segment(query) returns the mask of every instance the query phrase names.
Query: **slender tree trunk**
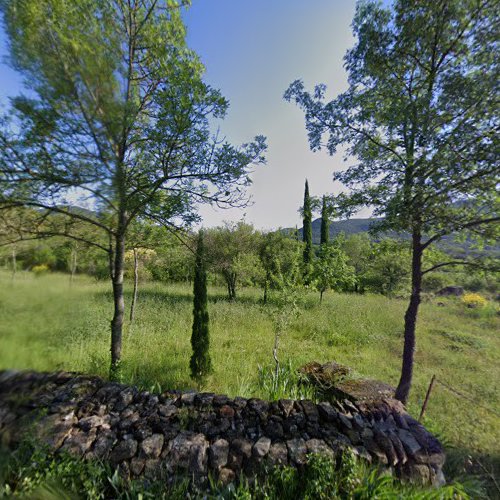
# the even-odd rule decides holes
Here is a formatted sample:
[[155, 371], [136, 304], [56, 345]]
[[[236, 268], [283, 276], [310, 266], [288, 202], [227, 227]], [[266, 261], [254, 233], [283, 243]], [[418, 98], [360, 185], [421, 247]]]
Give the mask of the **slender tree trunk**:
[[120, 229], [117, 234], [115, 241], [116, 244], [113, 267], [113, 284], [114, 314], [111, 323], [111, 356], [110, 379], [117, 380], [120, 378], [120, 366], [122, 342], [122, 333], [124, 318], [124, 306], [123, 283], [124, 266], [125, 244], [125, 236], [124, 231]]
[[421, 235], [419, 231], [415, 231], [412, 236], [412, 290], [409, 304], [405, 315], [404, 344], [401, 377], [396, 392], [396, 398], [405, 404], [407, 403], [412, 382], [414, 361], [416, 324], [419, 306], [421, 299], [422, 263], [422, 259], [423, 251], [421, 243]]
[[12, 273], [11, 277], [13, 283], [14, 282], [16, 275], [17, 268], [16, 253], [16, 249], [13, 245], [12, 250], [12, 255], [11, 253], [12, 261]]
[[267, 304], [268, 296], [268, 281], [266, 278], [265, 282], [264, 287], [263, 304], [265, 305]]
[[70, 261], [70, 286], [73, 284], [74, 278], [76, 272], [77, 264], [77, 253], [76, 248], [72, 248], [71, 252]]
[[323, 296], [324, 291], [322, 290], [320, 290], [320, 304], [322, 304]]
[[134, 319], [135, 313], [135, 308], [137, 300], [138, 282], [138, 253], [136, 248], [133, 249], [134, 261], [134, 285], [130, 311], [130, 322], [132, 323]]

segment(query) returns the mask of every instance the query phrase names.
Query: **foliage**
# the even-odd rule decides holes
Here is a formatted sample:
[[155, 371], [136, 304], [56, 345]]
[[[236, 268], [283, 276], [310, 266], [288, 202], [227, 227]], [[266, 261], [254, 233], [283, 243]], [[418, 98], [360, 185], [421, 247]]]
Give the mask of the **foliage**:
[[314, 256], [312, 238], [312, 205], [307, 178], [305, 182], [304, 202], [302, 210], [303, 214], [303, 239], [304, 243], [303, 258], [305, 278], [307, 283], [307, 277], [310, 271], [310, 267], [313, 261]]
[[482, 295], [475, 293], [465, 293], [461, 298], [462, 303], [466, 306], [470, 308], [482, 308], [486, 306], [488, 302]]
[[[36, 208], [36, 222], [23, 225], [29, 237], [67, 237], [84, 242], [107, 253], [114, 300], [114, 312], [111, 324], [111, 372], [115, 374], [121, 355], [125, 304], [123, 293], [124, 254], [126, 249], [138, 245], [133, 223], [139, 220], [148, 220], [172, 229], [198, 220], [197, 208], [201, 202], [216, 203], [221, 206], [241, 206], [246, 204], [245, 187], [250, 184], [249, 174], [251, 165], [264, 162], [265, 139], [258, 136], [254, 142], [237, 147], [212, 135], [210, 120], [223, 118], [229, 105], [221, 94], [203, 81], [203, 66], [196, 55], [186, 46], [181, 4], [174, 0], [159, 3], [155, 0], [120, 2], [92, 0], [50, 0], [28, 5], [22, 0], [2, 1], [0, 6], [9, 40], [11, 64], [23, 75], [30, 94], [12, 99], [10, 109], [0, 121], [0, 210], [10, 210], [20, 207]], [[80, 208], [78, 203], [93, 209]]]
[[276, 372], [275, 366], [270, 365], [260, 366], [258, 368], [257, 385], [258, 391], [266, 400], [293, 399], [302, 399], [315, 400], [316, 396], [314, 388], [301, 376], [297, 369], [293, 364], [291, 359], [289, 359], [281, 364]]
[[349, 215], [362, 206], [373, 206], [374, 216], [384, 216], [379, 222], [379, 230], [410, 233], [412, 243], [411, 276], [411, 295], [405, 318], [403, 362], [396, 397], [404, 402], [408, 399], [413, 375], [416, 324], [421, 296], [422, 277], [433, 270], [458, 263], [455, 259], [424, 268], [423, 263], [424, 253], [432, 244], [451, 234], [469, 234], [493, 240], [498, 235], [499, 203], [497, 192], [498, 174], [498, 114], [496, 110], [500, 66], [494, 47], [498, 34], [496, 1], [455, 0], [442, 3], [429, 0], [414, 2], [398, 0], [386, 7], [379, 2], [371, 0], [358, 3], [353, 23], [356, 45], [345, 55], [345, 66], [349, 75], [349, 88], [330, 102], [326, 101], [326, 85], [318, 85], [309, 93], [300, 80], [293, 82], [285, 93], [285, 98], [298, 104], [304, 111], [310, 147], [315, 151], [325, 146], [330, 155], [336, 154], [338, 146], [346, 146], [346, 155], [358, 160], [345, 171], [335, 172], [334, 179], [341, 182], [350, 190], [349, 194], [337, 197], [339, 206]]
[[[77, 275], [73, 286], [69, 286], [67, 276], [52, 272], [37, 279], [30, 272], [19, 272], [12, 287], [10, 272], [0, 271], [0, 369], [69, 370], [107, 376], [109, 346], [105, 334], [109, 325], [107, 315], [113, 301], [107, 286], [83, 275]], [[397, 382], [400, 359], [400, 321], [405, 305], [403, 301], [376, 294], [326, 294], [320, 307], [316, 291], [302, 292], [297, 314], [289, 322], [279, 344], [280, 368], [291, 360], [292, 367], [299, 367], [313, 360], [323, 363], [332, 360], [352, 368], [357, 376], [382, 380], [392, 385]], [[422, 304], [418, 364], [409, 410], [417, 418], [432, 374], [493, 411], [500, 403], [500, 386], [494, 383], [500, 376], [498, 335], [500, 319], [495, 308], [468, 309], [458, 300], [431, 298]], [[196, 387], [190, 376], [189, 363], [192, 352], [190, 337], [193, 318], [192, 285], [155, 282], [143, 284], [141, 309], [135, 320], [134, 334], [128, 336], [122, 364], [123, 381], [150, 390], [153, 385], [166, 389], [188, 390]], [[210, 312], [210, 353], [215, 371], [207, 380], [204, 390], [234, 396], [267, 397], [258, 384], [258, 366], [271, 370], [274, 339], [273, 319], [269, 312], [277, 293], [271, 291], [268, 306], [262, 306], [260, 289], [242, 288], [238, 302], [227, 302], [224, 288], [211, 286], [207, 289]], [[495, 462], [500, 434], [496, 415], [475, 404], [470, 404], [439, 385], [434, 388], [426, 413], [442, 430], [447, 442], [464, 455], [483, 455], [485, 465]], [[469, 469], [454, 468], [445, 477], [461, 481]], [[132, 293], [131, 284], [125, 290], [126, 298]], [[483, 471], [477, 470], [476, 475], [487, 480]]]
[[251, 280], [257, 278], [260, 270], [257, 252], [261, 233], [256, 232], [250, 224], [241, 221], [235, 224], [227, 223], [221, 227], [211, 229], [206, 231], [206, 241], [207, 261], [210, 267], [222, 275], [226, 283], [229, 300], [235, 300], [238, 282]]
[[191, 344], [193, 352], [190, 362], [191, 377], [195, 380], [202, 381], [212, 370], [212, 364], [209, 351], [209, 319], [207, 295], [207, 283], [204, 244], [204, 234], [201, 230], [198, 236], [194, 276], [193, 323], [191, 340]]
[[41, 265], [37, 265], [33, 266], [32, 271], [37, 277], [49, 272], [49, 268], [48, 265], [44, 264], [39, 264]]
[[354, 268], [348, 264], [348, 257], [337, 244], [329, 245], [325, 244], [321, 246], [318, 258], [314, 261], [313, 276], [314, 283], [320, 294], [320, 301], [322, 300], [324, 292], [330, 289], [339, 291], [339, 290], [352, 288], [355, 282], [355, 277]]
[[300, 263], [302, 251], [302, 246], [297, 240], [290, 236], [286, 235], [281, 231], [276, 231], [263, 234], [260, 241], [259, 252], [259, 257], [263, 272], [260, 280], [264, 290], [264, 303], [267, 303], [268, 290], [278, 290], [284, 285], [283, 276], [291, 276], [293, 282], [299, 283], [301, 279], [300, 272]]
[[14, 453], [5, 453], [6, 459], [0, 466], [0, 495], [42, 499], [71, 498], [76, 497], [91, 500], [110, 498], [121, 500], [144, 499], [222, 498], [233, 499], [251, 498], [262, 499], [332, 499], [355, 498], [359, 499], [380, 498], [398, 498], [440, 500], [469, 498], [461, 485], [456, 484], [433, 490], [425, 490], [403, 485], [395, 479], [383, 475], [375, 469], [367, 468], [356, 460], [352, 452], [346, 451], [336, 459], [321, 455], [310, 454], [302, 471], [288, 466], [264, 466], [251, 485], [244, 478], [232, 485], [222, 486], [214, 480], [203, 486], [181, 477], [167, 486], [167, 482], [161, 478], [154, 480], [126, 480], [104, 463], [76, 458], [65, 454], [54, 455], [43, 448], [25, 440]]

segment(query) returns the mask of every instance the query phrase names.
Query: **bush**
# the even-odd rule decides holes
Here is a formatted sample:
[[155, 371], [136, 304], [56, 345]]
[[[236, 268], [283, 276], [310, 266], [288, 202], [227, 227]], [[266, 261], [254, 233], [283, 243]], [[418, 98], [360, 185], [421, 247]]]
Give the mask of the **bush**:
[[33, 266], [32, 271], [35, 275], [37, 277], [38, 277], [49, 272], [49, 266], [45, 264], [40, 264], [42, 265], [37, 265]]
[[468, 307], [469, 308], [482, 308], [486, 306], [488, 302], [484, 297], [477, 293], [467, 293], [462, 296], [462, 303]]

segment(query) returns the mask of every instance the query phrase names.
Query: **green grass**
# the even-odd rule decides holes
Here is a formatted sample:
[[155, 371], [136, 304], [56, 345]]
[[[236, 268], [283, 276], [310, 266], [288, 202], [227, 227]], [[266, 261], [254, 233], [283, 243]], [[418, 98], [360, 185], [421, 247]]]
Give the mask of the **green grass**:
[[[443, 308], [430, 301], [422, 304], [418, 326], [415, 377], [409, 409], [417, 417], [432, 374], [480, 404], [496, 411], [496, 415], [436, 384], [429, 403], [426, 424], [441, 437], [457, 462], [468, 454], [493, 457], [498, 463], [500, 436], [499, 413], [500, 389], [500, 358], [499, 318], [493, 307], [482, 312], [463, 307], [458, 300], [449, 300]], [[67, 276], [51, 274], [36, 278], [28, 273], [20, 273], [13, 284], [8, 273], [0, 273], [0, 368], [31, 368], [39, 370], [76, 370], [106, 376], [109, 365], [109, 323], [112, 313], [111, 291], [108, 283], [97, 283], [89, 278], [79, 276], [71, 288]], [[376, 378], [394, 385], [398, 382], [402, 344], [402, 323], [406, 302], [377, 295], [355, 295], [327, 293], [321, 306], [316, 294], [309, 295], [301, 313], [281, 337], [280, 357], [296, 367], [313, 360], [321, 362], [332, 360], [351, 366], [357, 376]], [[186, 389], [195, 386], [189, 377], [192, 294], [188, 285], [141, 284], [135, 322], [124, 327], [123, 374], [125, 382], [155, 389]], [[274, 337], [271, 320], [265, 307], [260, 304], [260, 290], [244, 289], [235, 303], [227, 302], [224, 289], [210, 289], [209, 296], [211, 351], [214, 370], [202, 389], [232, 395], [265, 396], [258, 380], [258, 366], [271, 366]], [[461, 463], [454, 463], [454, 471], [460, 471]]]

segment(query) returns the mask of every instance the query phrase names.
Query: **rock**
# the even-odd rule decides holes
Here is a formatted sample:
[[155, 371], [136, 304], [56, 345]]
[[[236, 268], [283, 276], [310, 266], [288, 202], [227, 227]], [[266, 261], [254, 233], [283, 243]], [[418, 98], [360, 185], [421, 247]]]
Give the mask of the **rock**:
[[143, 458], [139, 458], [135, 457], [131, 459], [130, 466], [130, 471], [133, 475], [138, 476], [142, 473], [143, 469], [144, 469], [146, 460]]
[[224, 418], [233, 418], [235, 413], [233, 408], [231, 406], [227, 405], [223, 405], [219, 410], [219, 414]]
[[74, 455], [78, 456], [82, 456], [89, 450], [96, 438], [97, 429], [93, 428], [87, 432], [77, 429], [73, 430], [71, 434], [67, 437], [61, 449], [62, 450]]
[[292, 400], [284, 399], [283, 399], [278, 401], [279, 406], [282, 410], [284, 413], [286, 417], [288, 417], [292, 411], [294, 406], [294, 402]]
[[79, 427], [84, 431], [88, 431], [92, 428], [100, 427], [101, 426], [105, 424], [105, 419], [101, 416], [94, 415], [86, 417], [80, 419], [78, 423], [78, 427]]
[[118, 463], [131, 458], [136, 454], [138, 446], [137, 441], [131, 439], [119, 441], [117, 445], [112, 450], [109, 457], [111, 462]]
[[460, 286], [446, 286], [437, 292], [438, 297], [439, 296], [454, 296], [459, 297], [463, 295], [464, 293], [464, 288]]
[[270, 462], [274, 465], [286, 465], [288, 462], [288, 452], [287, 447], [284, 443], [278, 442], [271, 445], [268, 456]]
[[144, 477], [154, 479], [159, 476], [161, 471], [162, 467], [161, 461], [158, 459], [149, 459], [145, 461], [144, 468]]
[[227, 464], [228, 460], [229, 448], [229, 444], [227, 440], [223, 439], [219, 439], [210, 446], [208, 450], [209, 462], [210, 468], [217, 470], [223, 468]]
[[337, 415], [340, 422], [343, 427], [350, 430], [353, 428], [350, 418], [344, 414], [339, 412]]
[[322, 455], [332, 458], [334, 457], [333, 451], [323, 440], [317, 439], [311, 439], [306, 442], [307, 453], [310, 453]]
[[110, 452], [116, 439], [116, 435], [112, 432], [106, 432], [98, 435], [96, 440], [92, 449], [86, 453], [86, 458], [99, 459], [104, 459], [108, 458]]
[[158, 413], [162, 416], [168, 418], [173, 416], [178, 412], [178, 408], [174, 405], [172, 404], [168, 404], [170, 405], [159, 405], [158, 409]]
[[287, 445], [290, 461], [298, 465], [303, 465], [306, 461], [307, 448], [306, 443], [301, 437], [296, 439], [292, 439], [287, 441]]
[[415, 458], [422, 447], [415, 438], [408, 430], [398, 429], [397, 432], [398, 437], [403, 445], [404, 448], [408, 456]]
[[306, 416], [309, 421], [313, 422], [317, 422], [319, 419], [319, 415], [318, 410], [315, 404], [311, 401], [307, 400], [302, 400], [301, 403], [303, 409]]
[[161, 453], [164, 442], [164, 436], [161, 434], [154, 434], [149, 437], [143, 440], [140, 446], [140, 453], [142, 457], [149, 459], [153, 458], [154, 459], [159, 457]]
[[271, 445], [271, 441], [272, 440], [267, 437], [262, 437], [253, 445], [252, 452], [253, 456], [254, 456], [258, 458], [262, 458], [266, 456], [269, 452]]
[[333, 422], [337, 420], [337, 411], [333, 408], [331, 404], [327, 402], [322, 402], [317, 405], [318, 412], [322, 419], [328, 422]]
[[209, 444], [204, 435], [182, 430], [169, 444], [167, 453], [170, 465], [176, 469], [178, 468], [186, 470], [195, 475], [199, 475], [206, 472], [207, 460], [207, 452]]
[[222, 468], [219, 472], [218, 478], [219, 482], [223, 485], [226, 485], [234, 481], [235, 477], [235, 472], [228, 468]]
[[44, 417], [38, 422], [36, 434], [38, 439], [49, 446], [50, 450], [56, 450], [60, 448], [65, 440], [71, 432], [73, 425], [77, 423], [77, 420], [73, 411], [63, 415], [55, 414]]

